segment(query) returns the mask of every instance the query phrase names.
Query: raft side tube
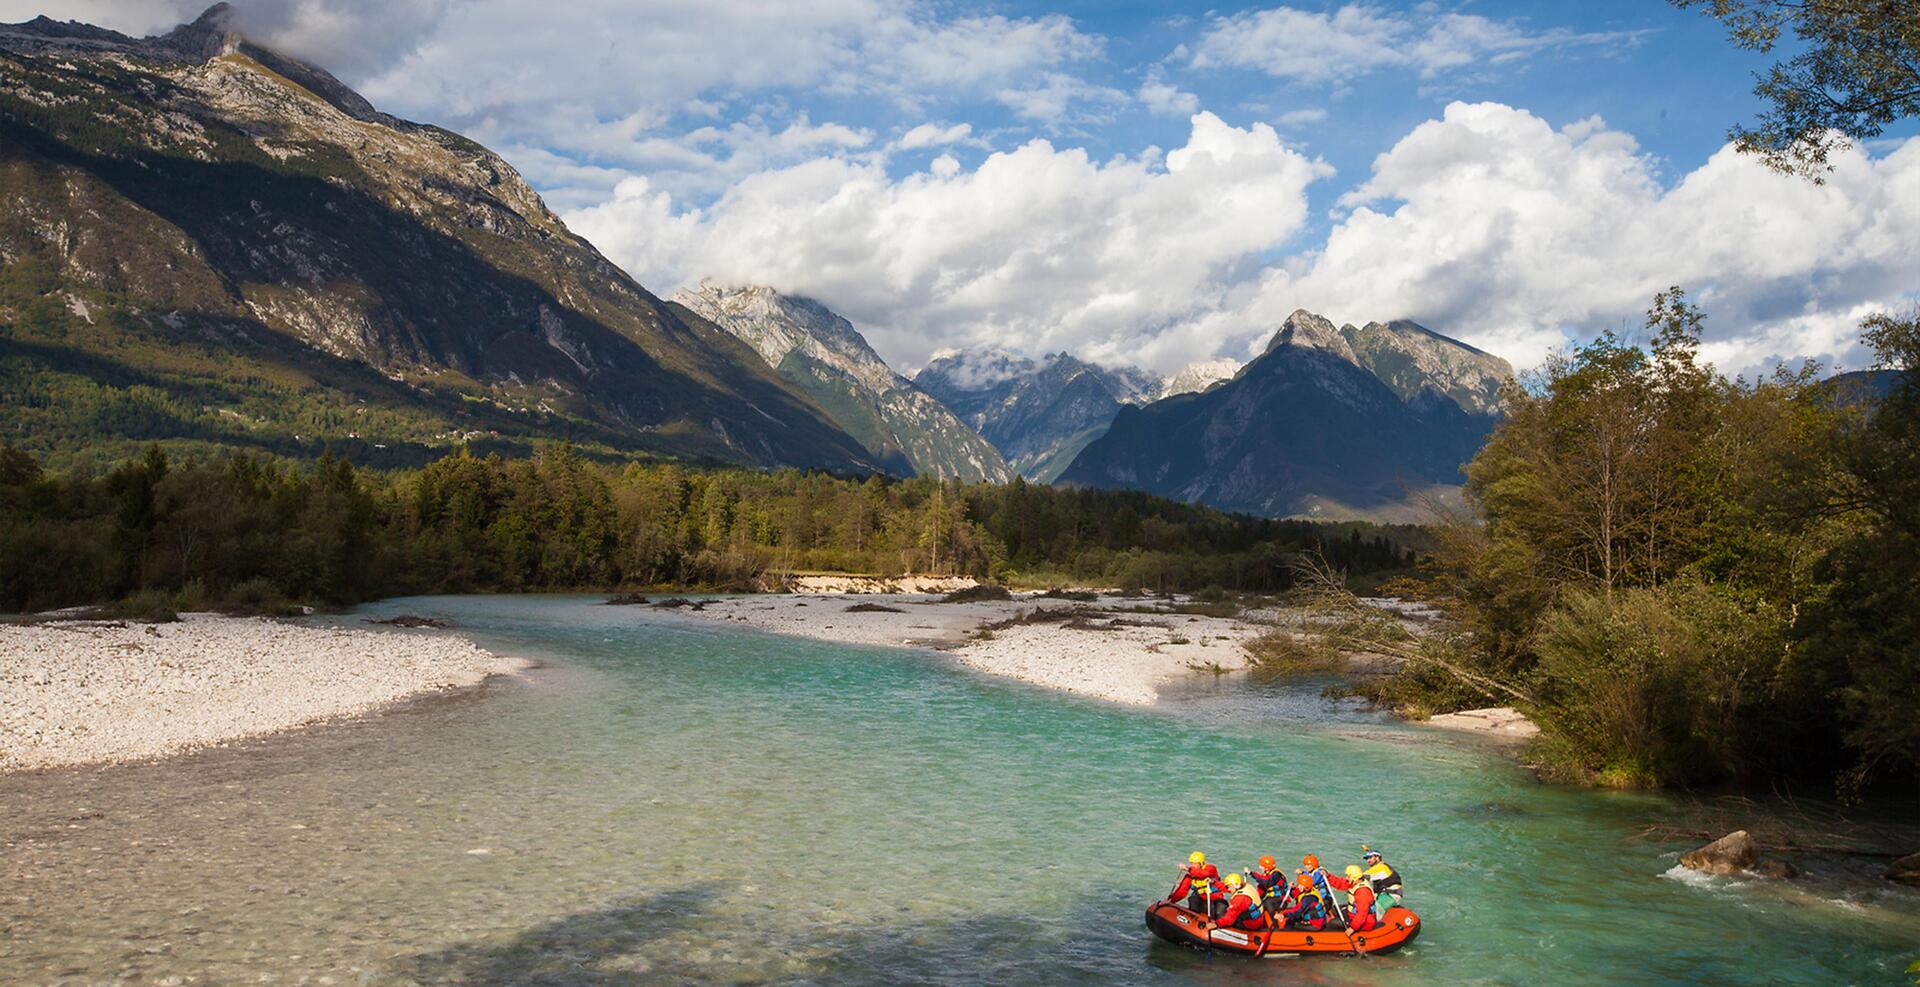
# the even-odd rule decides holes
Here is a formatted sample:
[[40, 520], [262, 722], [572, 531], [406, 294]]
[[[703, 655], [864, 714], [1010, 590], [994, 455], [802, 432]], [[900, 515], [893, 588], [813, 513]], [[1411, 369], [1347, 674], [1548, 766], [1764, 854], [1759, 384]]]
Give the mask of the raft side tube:
[[1147, 909], [1145, 919], [1148, 930], [1161, 939], [1193, 948], [1249, 956], [1281, 956], [1307, 954], [1385, 954], [1405, 946], [1418, 936], [1421, 925], [1418, 915], [1401, 906], [1390, 908], [1377, 929], [1349, 934], [1343, 930], [1323, 930], [1289, 929], [1254, 931], [1216, 926], [1200, 913], [1176, 904], [1158, 903]]

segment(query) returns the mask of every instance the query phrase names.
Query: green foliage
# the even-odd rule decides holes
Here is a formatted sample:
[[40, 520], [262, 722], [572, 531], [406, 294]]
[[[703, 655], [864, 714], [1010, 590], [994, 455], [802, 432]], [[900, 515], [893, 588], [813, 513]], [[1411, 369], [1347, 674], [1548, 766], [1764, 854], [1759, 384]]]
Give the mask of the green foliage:
[[1732, 40], [1741, 47], [1769, 53], [1788, 29], [1796, 36], [1798, 53], [1760, 77], [1754, 91], [1768, 106], [1755, 126], [1736, 126], [1728, 135], [1742, 152], [1758, 154], [1774, 169], [1819, 181], [1831, 167], [1829, 156], [1853, 142], [1879, 136], [1888, 124], [1920, 113], [1920, 19], [1911, 0], [1671, 0], [1677, 7], [1699, 7], [1727, 24]]
[[1344, 656], [1323, 637], [1312, 635], [1298, 635], [1288, 630], [1274, 630], [1248, 641], [1245, 646], [1255, 670], [1264, 677], [1279, 678], [1327, 674], [1342, 670], [1346, 664]]
[[340, 604], [403, 592], [570, 589], [669, 584], [749, 589], [768, 576], [794, 571], [935, 572], [994, 578], [1016, 567], [1060, 573], [1075, 582], [1133, 582], [1167, 590], [1206, 586], [1273, 592], [1290, 584], [1290, 562], [1303, 550], [1327, 552], [1359, 571], [1378, 558], [1397, 565], [1407, 552], [1382, 529], [1254, 519], [1130, 493], [916, 479], [840, 478], [820, 473], [693, 469], [682, 465], [632, 462], [618, 468], [590, 460], [570, 445], [549, 445], [522, 459], [457, 451], [414, 472], [383, 473], [357, 468], [328, 451], [309, 464], [289, 465], [245, 452], [175, 458], [156, 446], [100, 475], [80, 470], [55, 478], [19, 449], [0, 446], [0, 608], [30, 609], [139, 596], [142, 605], [276, 613], [295, 603]]
[[[1485, 704], [1487, 691], [1462, 680], [1461, 670], [1527, 692], [1543, 730], [1542, 757], [1557, 775], [1619, 785], [1680, 785], [1838, 774], [1847, 792], [1920, 770], [1920, 643], [1920, 409], [1910, 373], [1875, 412], [1834, 399], [1815, 379], [1814, 367], [1780, 371], [1761, 382], [1729, 381], [1694, 360], [1702, 317], [1677, 289], [1659, 294], [1646, 322], [1653, 342], [1646, 350], [1606, 336], [1545, 368], [1528, 386], [1509, 392], [1509, 416], [1466, 470], [1468, 495], [1481, 517], [1442, 527], [1427, 566], [1426, 593], [1441, 601], [1462, 627], [1445, 666], [1417, 664], [1368, 690], [1380, 698], [1424, 711]], [[1920, 349], [1913, 319], [1875, 318], [1864, 326], [1887, 368], [1909, 371]]]

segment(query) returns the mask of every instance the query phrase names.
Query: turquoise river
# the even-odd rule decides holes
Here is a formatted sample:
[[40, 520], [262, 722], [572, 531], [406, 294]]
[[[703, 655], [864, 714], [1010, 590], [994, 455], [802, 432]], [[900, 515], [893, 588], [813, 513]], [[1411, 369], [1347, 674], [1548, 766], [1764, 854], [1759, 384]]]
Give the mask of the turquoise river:
[[[1671, 799], [1547, 788], [1501, 754], [1324, 702], [1316, 689], [1219, 685], [1143, 710], [1084, 701], [964, 671], [939, 654], [795, 640], [583, 597], [449, 597], [389, 601], [337, 620], [406, 612], [448, 617], [481, 645], [545, 663], [521, 677], [363, 717], [148, 764], [0, 776], [0, 984], [1177, 984], [1911, 984], [1903, 969], [1920, 955], [1920, 894], [1846, 873], [1845, 861], [1806, 861], [1810, 879], [1780, 884], [1675, 877], [1674, 846], [1635, 837], [1683, 812]], [[1415, 946], [1392, 955], [1250, 961], [1208, 956], [1151, 940], [1140, 917], [1195, 847], [1236, 868], [1264, 852], [1348, 862], [1362, 840], [1389, 851], [1426, 926]]]

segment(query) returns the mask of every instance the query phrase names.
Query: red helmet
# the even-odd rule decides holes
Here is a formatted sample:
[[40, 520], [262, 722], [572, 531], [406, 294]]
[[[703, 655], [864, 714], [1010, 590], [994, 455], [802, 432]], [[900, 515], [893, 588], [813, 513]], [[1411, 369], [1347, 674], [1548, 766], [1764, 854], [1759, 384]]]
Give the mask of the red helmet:
[[1269, 872], [1273, 871], [1277, 865], [1275, 858], [1270, 855], [1259, 857], [1258, 865], [1262, 871]]
[[1303, 890], [1312, 890], [1314, 883], [1310, 875], [1302, 874], [1296, 878], [1296, 886]]
[[1320, 868], [1320, 862], [1316, 855], [1308, 854], [1302, 858], [1302, 865], [1309, 870], [1314, 870]]

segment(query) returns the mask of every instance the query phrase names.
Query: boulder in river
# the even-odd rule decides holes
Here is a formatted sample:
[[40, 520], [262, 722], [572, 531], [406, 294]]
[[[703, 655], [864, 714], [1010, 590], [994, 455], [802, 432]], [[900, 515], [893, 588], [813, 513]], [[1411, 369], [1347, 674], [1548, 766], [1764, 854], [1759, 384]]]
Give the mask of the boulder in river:
[[1911, 885], [1920, 886], [1920, 853], [1914, 853], [1893, 861], [1883, 875], [1890, 881]]
[[1717, 875], [1729, 875], [1745, 871], [1754, 865], [1757, 855], [1753, 842], [1747, 831], [1741, 830], [1730, 833], [1712, 842], [1685, 854], [1680, 859], [1681, 864], [1690, 869]]
[[644, 605], [649, 603], [649, 599], [645, 596], [637, 593], [627, 593], [614, 596], [605, 601], [607, 605]]

